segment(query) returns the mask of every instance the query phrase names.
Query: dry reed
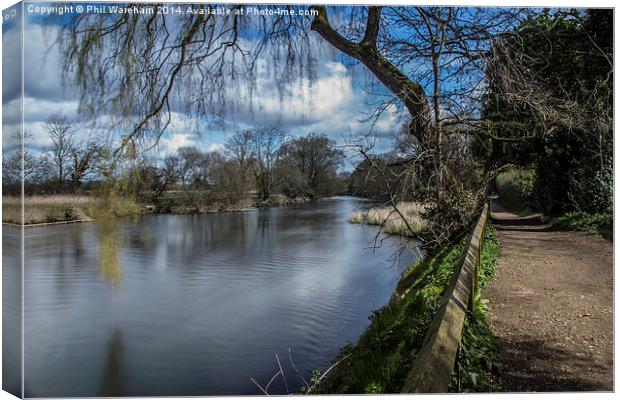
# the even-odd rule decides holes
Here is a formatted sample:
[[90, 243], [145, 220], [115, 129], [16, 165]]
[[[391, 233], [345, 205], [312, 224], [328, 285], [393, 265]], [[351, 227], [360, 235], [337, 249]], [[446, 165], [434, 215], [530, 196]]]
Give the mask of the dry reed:
[[[399, 202], [396, 206], [398, 213], [393, 206], [372, 208], [365, 210], [353, 213], [348, 222], [353, 223], [375, 225], [381, 226], [384, 232], [391, 234], [406, 236], [413, 236], [421, 231], [425, 225], [424, 221], [421, 216], [424, 210], [423, 206], [413, 202]], [[413, 231], [410, 231], [400, 214], [402, 214]]]

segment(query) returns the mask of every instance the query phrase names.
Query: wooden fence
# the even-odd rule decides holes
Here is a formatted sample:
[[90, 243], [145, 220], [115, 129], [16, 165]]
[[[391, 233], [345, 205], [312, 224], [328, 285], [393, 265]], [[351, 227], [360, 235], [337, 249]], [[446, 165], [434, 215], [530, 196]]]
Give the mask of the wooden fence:
[[486, 203], [468, 242], [465, 247], [458, 267], [451, 282], [443, 296], [438, 310], [425, 337], [423, 344], [406, 379], [401, 392], [406, 393], [447, 393], [451, 382], [453, 369], [458, 351], [467, 312], [473, 303], [473, 299], [477, 291], [477, 277], [481, 250], [484, 243], [485, 230], [489, 212], [489, 207]]

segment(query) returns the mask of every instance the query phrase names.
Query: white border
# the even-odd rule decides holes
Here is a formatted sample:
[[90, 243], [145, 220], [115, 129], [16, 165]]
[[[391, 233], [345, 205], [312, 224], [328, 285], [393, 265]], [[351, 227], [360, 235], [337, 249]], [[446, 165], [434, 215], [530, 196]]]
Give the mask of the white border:
[[[338, 0], [310, 1], [305, 2], [299, 1], [286, 2], [282, 1], [254, 0], [245, 3], [264, 4], [298, 4], [369, 5], [409, 5], [482, 6], [498, 6], [502, 7], [511, 6], [533, 7], [598, 8], [612, 8], [616, 5], [614, 1], [596, 0], [585, 1], [567, 0], [525, 0], [509, 3], [498, 0], [426, 0], [419, 2], [400, 0], [393, 1], [379, 0]], [[616, 398], [615, 393], [603, 393], [578, 392], [574, 393], [527, 393], [505, 394], [490, 393], [480, 394], [407, 395], [388, 395], [372, 396], [373, 399], [387, 399], [402, 398], [430, 399], [465, 398], [475, 400], [502, 398], [519, 400], [524, 399], [580, 400], [585, 398], [592, 399], [607, 399]], [[615, 329], [618, 321], [618, 316], [615, 312], [616, 308], [616, 274], [614, 273], [614, 390], [619, 376], [615, 361], [615, 356], [618, 352], [618, 333]], [[17, 2], [9, 0], [0, 0], [0, 9], [6, 9]], [[615, 162], [620, 146], [617, 140], [614, 140], [614, 172], [615, 170]], [[620, 180], [617, 174], [614, 174], [614, 194], [616, 194]], [[620, 16], [615, 11], [614, 20], [614, 39]], [[16, 398], [5, 392], [0, 391], [0, 400]], [[368, 396], [352, 395], [345, 398], [353, 400], [368, 398]], [[323, 399], [330, 399], [343, 396], [312, 396], [312, 398]], [[236, 396], [208, 398], [220, 398], [228, 400], [245, 398]], [[226, 0], [222, 1], [214, 1], [214, 3], [231, 3], [236, 4], [240, 1]], [[187, 1], [179, 0], [166, 0], [165, 3], [187, 3]], [[619, 112], [616, 106], [614, 112], [614, 122], [618, 119]], [[618, 50], [619, 46], [617, 41], [614, 41], [614, 57]], [[23, 271], [22, 267], [22, 315], [23, 313]], [[614, 221], [614, 237], [617, 237], [616, 225]], [[185, 397], [171, 397], [168, 399], [185, 399]], [[614, 82], [617, 82], [617, 75], [614, 69]], [[615, 208], [618, 196], [614, 196], [614, 208]], [[615, 242], [614, 244], [614, 272], [615, 266]], [[2, 107], [0, 107], [0, 122], [2, 115]], [[0, 77], [2, 73], [2, 66], [0, 62]], [[125, 3], [138, 1], [118, 1]], [[614, 123], [614, 139], [616, 131]], [[194, 398], [206, 398], [208, 397], [190, 397]], [[22, 24], [22, 38], [24, 27]], [[22, 63], [24, 53], [22, 49]], [[614, 107], [615, 105], [615, 91], [614, 93]], [[22, 330], [23, 328], [23, 314], [22, 316]], [[0, 297], [2, 291], [0, 284]], [[0, 81], [0, 92], [2, 87]], [[2, 241], [0, 236], [0, 246]]]

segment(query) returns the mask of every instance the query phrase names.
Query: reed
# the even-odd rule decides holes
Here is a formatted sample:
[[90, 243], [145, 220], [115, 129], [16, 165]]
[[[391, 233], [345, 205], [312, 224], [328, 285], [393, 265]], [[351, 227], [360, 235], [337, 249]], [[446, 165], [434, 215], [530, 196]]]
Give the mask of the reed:
[[[352, 223], [374, 225], [381, 226], [383, 231], [390, 234], [405, 236], [414, 236], [424, 229], [425, 223], [421, 215], [425, 208], [416, 202], [399, 202], [396, 206], [397, 212], [393, 206], [372, 208], [367, 210], [359, 211], [352, 214], [349, 220]], [[401, 215], [407, 220], [406, 224]], [[411, 231], [407, 226], [407, 222], [411, 228]]]

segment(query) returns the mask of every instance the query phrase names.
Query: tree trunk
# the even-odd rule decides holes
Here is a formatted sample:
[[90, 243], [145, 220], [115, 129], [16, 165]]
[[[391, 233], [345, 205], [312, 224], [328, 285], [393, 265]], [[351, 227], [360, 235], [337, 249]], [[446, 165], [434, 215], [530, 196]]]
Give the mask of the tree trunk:
[[412, 118], [409, 128], [409, 133], [416, 137], [422, 146], [429, 147], [430, 112], [425, 93], [421, 85], [412, 81], [402, 72], [379, 53], [376, 46], [380, 19], [381, 7], [369, 7], [368, 20], [364, 37], [360, 43], [349, 41], [332, 28], [329, 22], [326, 8], [322, 6], [316, 6], [318, 13], [312, 22], [311, 29], [315, 31], [333, 46], [347, 55], [361, 62], [376, 76], [378, 80], [397, 96], [404, 104]]

